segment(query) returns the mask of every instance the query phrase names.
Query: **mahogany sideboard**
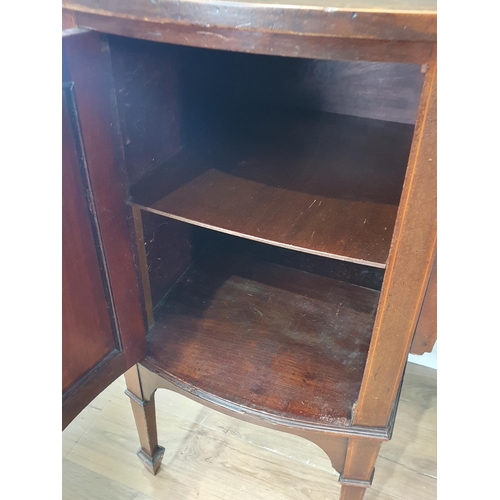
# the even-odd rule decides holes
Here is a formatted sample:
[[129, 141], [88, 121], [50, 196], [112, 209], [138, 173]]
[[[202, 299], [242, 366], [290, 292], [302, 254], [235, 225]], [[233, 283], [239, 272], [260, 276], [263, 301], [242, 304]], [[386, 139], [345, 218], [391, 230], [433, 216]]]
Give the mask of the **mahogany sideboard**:
[[157, 443], [154, 398], [157, 388], [167, 388], [217, 410], [255, 424], [302, 436], [323, 448], [340, 474], [342, 500], [360, 500], [371, 483], [379, 447], [391, 437], [407, 355], [431, 351], [436, 338], [436, 8], [433, 0], [299, 0], [275, 1], [63, 0], [63, 428], [104, 388], [124, 372], [140, 439], [139, 457], [152, 473], [158, 472], [164, 449]]

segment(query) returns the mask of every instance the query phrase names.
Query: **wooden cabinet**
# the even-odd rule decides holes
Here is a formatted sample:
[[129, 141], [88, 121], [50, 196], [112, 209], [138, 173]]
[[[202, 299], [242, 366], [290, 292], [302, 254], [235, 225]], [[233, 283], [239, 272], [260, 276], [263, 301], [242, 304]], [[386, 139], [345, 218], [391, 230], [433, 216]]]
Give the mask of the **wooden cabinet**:
[[237, 418], [307, 438], [324, 449], [341, 475], [343, 500], [360, 500], [371, 481], [380, 444], [390, 439], [407, 355], [431, 349], [434, 342], [436, 207], [436, 105], [435, 8], [408, 0], [400, 0], [398, 8], [347, 2], [337, 9], [292, 3], [288, 9], [273, 3], [97, 1], [65, 1], [65, 34], [64, 169], [73, 184], [64, 182], [65, 234], [65, 338], [64, 419], [66, 423], [114, 378], [124, 371], [141, 442], [139, 457], [154, 474], [160, 466], [163, 450], [156, 440], [154, 390], [165, 387]]

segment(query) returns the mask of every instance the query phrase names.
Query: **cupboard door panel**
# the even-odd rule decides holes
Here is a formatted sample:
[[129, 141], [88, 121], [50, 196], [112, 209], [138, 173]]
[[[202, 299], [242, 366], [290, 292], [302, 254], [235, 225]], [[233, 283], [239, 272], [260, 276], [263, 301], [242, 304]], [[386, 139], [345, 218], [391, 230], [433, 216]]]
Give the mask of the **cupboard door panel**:
[[63, 294], [62, 298], [63, 318], [63, 392], [65, 392], [115, 349], [119, 348], [115, 340], [115, 324], [113, 316], [108, 285], [104, 272], [101, 251], [95, 237], [96, 228], [92, 223], [92, 215], [87, 203], [85, 186], [80, 171], [77, 151], [72, 131], [66, 98], [66, 92], [63, 91], [62, 164], [63, 211], [62, 226], [62, 260]]
[[96, 396], [108, 385], [145, 355], [145, 326], [132, 234], [131, 213], [125, 202], [120, 166], [119, 134], [112, 101], [113, 92], [109, 56], [105, 39], [96, 33], [73, 30], [71, 34], [63, 37], [63, 101], [62, 105], [63, 213], [63, 410], [63, 428]]

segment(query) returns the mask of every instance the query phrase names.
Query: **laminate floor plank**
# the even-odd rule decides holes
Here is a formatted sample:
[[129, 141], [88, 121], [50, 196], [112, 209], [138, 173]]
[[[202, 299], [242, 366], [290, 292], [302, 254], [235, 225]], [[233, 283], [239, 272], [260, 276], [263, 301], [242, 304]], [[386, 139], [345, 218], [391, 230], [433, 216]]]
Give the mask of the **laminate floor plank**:
[[132, 489], [126, 487], [88, 469], [80, 466], [70, 461], [63, 459], [64, 480], [63, 485], [63, 498], [71, 498], [71, 500], [88, 500], [92, 497], [92, 500], [152, 500], [151, 497], [143, 495]]
[[99, 415], [102, 410], [107, 403], [117, 396], [121, 397], [123, 394], [123, 381], [121, 376], [116, 382], [111, 385], [94, 399], [66, 428], [63, 433], [62, 452], [62, 457], [65, 458]]

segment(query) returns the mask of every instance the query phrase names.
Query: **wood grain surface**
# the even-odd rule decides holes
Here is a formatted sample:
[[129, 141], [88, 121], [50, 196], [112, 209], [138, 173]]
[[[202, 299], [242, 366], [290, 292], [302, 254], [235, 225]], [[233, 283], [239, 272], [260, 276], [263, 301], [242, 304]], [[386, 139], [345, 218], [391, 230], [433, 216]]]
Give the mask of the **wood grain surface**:
[[404, 372], [404, 369], [434, 261], [435, 254], [437, 223], [436, 189], [437, 175], [436, 163], [437, 119], [437, 96], [436, 63], [434, 62], [426, 74], [405, 183], [387, 269], [385, 275], [364, 378], [354, 420], [354, 424], [370, 426], [384, 426], [390, 418]]
[[148, 335], [148, 352], [146, 362], [157, 370], [195, 388], [236, 404], [269, 414], [319, 425], [349, 425], [353, 405], [358, 395], [378, 299], [379, 292], [247, 257], [240, 257], [227, 253], [206, 253], [182, 278], [166, 297], [163, 306], [155, 312], [155, 322]]
[[174, 24], [148, 20], [121, 18], [81, 11], [72, 11], [77, 27], [120, 36], [184, 46], [258, 54], [342, 61], [365, 61], [426, 64], [431, 57], [433, 42], [415, 42], [407, 40], [374, 40], [359, 38], [339, 38], [324, 36], [303, 35], [299, 37], [293, 34], [242, 30], [204, 26], [201, 30], [194, 25]]

